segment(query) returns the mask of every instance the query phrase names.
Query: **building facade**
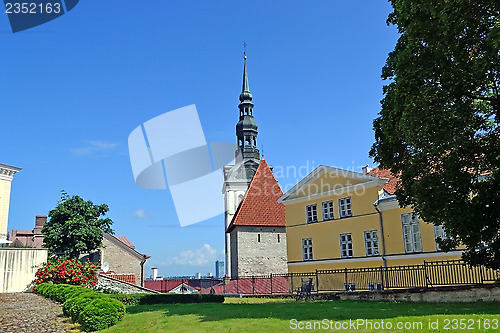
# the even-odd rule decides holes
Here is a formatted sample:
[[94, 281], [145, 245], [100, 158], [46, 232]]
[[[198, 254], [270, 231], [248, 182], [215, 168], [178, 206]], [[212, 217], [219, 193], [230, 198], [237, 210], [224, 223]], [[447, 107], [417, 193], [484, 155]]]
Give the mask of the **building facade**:
[[278, 200], [285, 205], [288, 266], [288, 272], [295, 273], [334, 269], [407, 265], [421, 264], [425, 261], [460, 259], [462, 251], [458, 249], [450, 252], [441, 252], [435, 238], [445, 236], [442, 228], [423, 221], [409, 208], [401, 208], [394, 194], [398, 180], [386, 170], [375, 169], [371, 171], [365, 168], [363, 174], [324, 166], [320, 166]]
[[7, 237], [8, 221], [10, 200], [11, 186], [12, 181], [15, 174], [21, 170], [21, 168], [16, 167], [0, 163], [0, 244], [4, 244], [7, 243]]
[[226, 232], [230, 235], [231, 245], [231, 277], [252, 276], [275, 274], [282, 274], [287, 273], [285, 217], [284, 206], [276, 201], [282, 196], [282, 191], [265, 159], [262, 159], [246, 194]]

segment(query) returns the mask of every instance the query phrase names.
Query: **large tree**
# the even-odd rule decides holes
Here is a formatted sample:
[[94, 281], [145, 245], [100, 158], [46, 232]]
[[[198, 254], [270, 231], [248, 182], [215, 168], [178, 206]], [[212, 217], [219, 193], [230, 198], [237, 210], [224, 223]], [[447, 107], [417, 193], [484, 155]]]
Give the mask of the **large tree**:
[[394, 12], [389, 15], [387, 23], [397, 26], [400, 36], [394, 50], [389, 54], [381, 75], [388, 83], [384, 87], [381, 113], [374, 121], [375, 139], [370, 155], [385, 168], [389, 169], [402, 180], [396, 194], [401, 205], [410, 206], [425, 220], [444, 227], [448, 237], [440, 241], [442, 249], [448, 250], [463, 244], [467, 249], [462, 257], [471, 264], [482, 264], [496, 268], [500, 267], [500, 7], [500, 0], [391, 0]]
[[86, 201], [77, 195], [70, 197], [66, 192], [62, 191], [62, 196], [55, 209], [51, 210], [48, 215], [49, 219], [44, 226], [42, 230], [45, 245], [50, 251], [54, 255], [61, 258], [67, 258], [78, 259], [80, 254], [91, 252], [102, 246], [103, 232], [113, 233], [111, 226], [113, 222], [110, 218], [100, 218], [107, 213], [109, 209], [106, 204], [96, 205], [90, 201]]

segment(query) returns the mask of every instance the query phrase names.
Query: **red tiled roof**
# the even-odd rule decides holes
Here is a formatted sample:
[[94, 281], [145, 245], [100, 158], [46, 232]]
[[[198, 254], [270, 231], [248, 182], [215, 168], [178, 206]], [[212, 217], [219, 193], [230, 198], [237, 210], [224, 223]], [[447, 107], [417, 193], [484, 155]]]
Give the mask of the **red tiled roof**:
[[390, 179], [389, 180], [386, 184], [384, 184], [383, 188], [386, 192], [390, 194], [394, 194], [400, 181], [400, 179], [392, 174], [390, 170], [386, 169], [381, 169], [377, 167], [373, 169], [368, 173], [372, 176], [386, 178]]
[[276, 201], [284, 194], [281, 189], [266, 161], [262, 159], [253, 178], [245, 196], [232, 221], [228, 227], [227, 232], [229, 232], [236, 226], [285, 226], [285, 214], [284, 205]]
[[100, 272], [101, 275], [104, 275], [108, 277], [135, 285], [136, 283], [136, 278], [134, 274], [122, 274], [108, 273]]
[[190, 280], [155, 280], [157, 281], [146, 280], [145, 282], [144, 280], [145, 286], [146, 288], [161, 292], [168, 292], [184, 283], [185, 284], [197, 290], [200, 290], [201, 288], [197, 286], [193, 286]]
[[135, 249], [135, 247], [131, 242], [126, 236], [113, 236], [117, 239], [129, 247], [133, 249]]

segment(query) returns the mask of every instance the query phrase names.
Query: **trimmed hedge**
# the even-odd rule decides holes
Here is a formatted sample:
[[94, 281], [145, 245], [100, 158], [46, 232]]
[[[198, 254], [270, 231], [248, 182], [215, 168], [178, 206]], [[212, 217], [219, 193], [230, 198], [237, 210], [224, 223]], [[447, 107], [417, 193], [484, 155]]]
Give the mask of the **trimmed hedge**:
[[42, 283], [34, 288], [34, 292], [38, 294], [64, 304], [62, 305], [64, 315], [70, 317], [75, 322], [80, 323], [85, 331], [94, 331], [101, 330], [116, 324], [119, 320], [123, 319], [125, 312], [124, 304], [115, 299], [112, 299], [109, 295], [80, 286], [62, 284]]
[[224, 303], [224, 295], [208, 294], [168, 294], [164, 293], [160, 294], [149, 294], [118, 294], [108, 295], [112, 298], [121, 301], [125, 305], [142, 305], [163, 304], [186, 303]]

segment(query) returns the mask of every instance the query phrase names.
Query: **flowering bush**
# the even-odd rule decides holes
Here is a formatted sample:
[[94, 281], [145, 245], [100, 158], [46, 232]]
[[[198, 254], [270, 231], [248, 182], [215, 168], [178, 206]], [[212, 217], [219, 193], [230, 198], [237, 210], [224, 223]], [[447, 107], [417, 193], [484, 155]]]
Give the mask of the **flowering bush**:
[[57, 261], [49, 261], [43, 264], [43, 266], [37, 270], [35, 283], [38, 285], [45, 282], [51, 282], [55, 284], [61, 284], [80, 285], [86, 287], [95, 287], [97, 283], [97, 272], [100, 267], [99, 263], [95, 263], [87, 262], [83, 264], [76, 260], [68, 259], [62, 261], [58, 259]]

